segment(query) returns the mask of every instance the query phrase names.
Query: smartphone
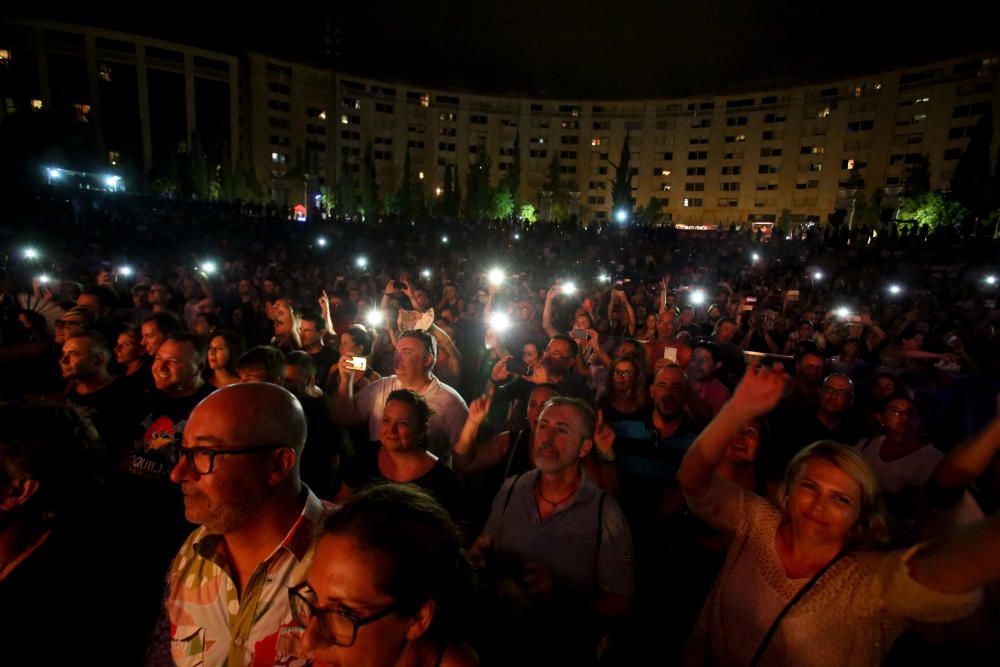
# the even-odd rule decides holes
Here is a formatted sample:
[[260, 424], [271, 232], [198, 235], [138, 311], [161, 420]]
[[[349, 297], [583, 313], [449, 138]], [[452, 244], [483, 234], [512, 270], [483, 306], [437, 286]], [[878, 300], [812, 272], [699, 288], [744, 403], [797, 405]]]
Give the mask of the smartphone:
[[677, 363], [677, 349], [675, 348], [669, 347], [664, 349], [664, 359], [665, 359], [673, 363]]
[[849, 316], [847, 319], [848, 323], [857, 324], [861, 323], [862, 319], [861, 316]]
[[757, 302], [757, 298], [755, 297], [746, 297], [745, 301], [746, 301], [747, 304], [753, 304]]
[[528, 373], [528, 367], [526, 362], [521, 359], [516, 358], [512, 358], [507, 361], [506, 367], [509, 373], [520, 375], [524, 375]]
[[390, 280], [389, 282], [389, 286], [393, 289], [397, 289], [397, 281], [395, 280]]
[[787, 293], [788, 300], [793, 301], [797, 301], [799, 298], [800, 290], [789, 290]]
[[367, 361], [366, 357], [352, 356], [347, 365], [352, 370], [361, 372], [365, 372], [367, 365]]
[[590, 340], [590, 335], [586, 329], [578, 328], [574, 328], [570, 333], [571, 337], [581, 340]]

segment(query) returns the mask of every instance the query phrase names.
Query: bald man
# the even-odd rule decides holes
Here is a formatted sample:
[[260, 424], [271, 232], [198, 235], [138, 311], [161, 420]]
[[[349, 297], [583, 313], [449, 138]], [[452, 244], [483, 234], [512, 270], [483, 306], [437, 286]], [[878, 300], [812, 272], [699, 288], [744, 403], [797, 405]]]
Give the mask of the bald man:
[[171, 564], [163, 612], [147, 661], [158, 664], [185, 664], [196, 660], [207, 667], [284, 664], [297, 645], [297, 635], [304, 631], [292, 622], [287, 589], [303, 580], [313, 556], [312, 536], [324, 509], [323, 503], [299, 480], [299, 463], [306, 437], [306, 422], [300, 402], [285, 389], [272, 384], [253, 382], [224, 387], [203, 400], [190, 415], [170, 478], [182, 488], [186, 519], [201, 526], [188, 538]]

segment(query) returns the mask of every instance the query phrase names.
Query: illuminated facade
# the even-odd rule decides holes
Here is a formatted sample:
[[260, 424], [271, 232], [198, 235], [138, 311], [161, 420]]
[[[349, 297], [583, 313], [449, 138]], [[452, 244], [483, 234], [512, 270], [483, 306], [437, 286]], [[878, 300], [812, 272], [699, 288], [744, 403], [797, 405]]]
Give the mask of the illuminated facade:
[[[912, 166], [925, 156], [930, 160], [931, 189], [946, 189], [973, 127], [983, 114], [992, 114], [998, 127], [997, 54], [981, 54], [821, 83], [684, 98], [628, 101], [532, 99], [424, 88], [406, 83], [364, 78], [254, 52], [231, 55], [90, 28], [31, 22], [0, 22], [0, 69], [17, 94], [0, 93], [5, 114], [30, 110], [31, 105], [85, 105], [78, 110], [100, 125], [108, 153], [120, 152], [112, 130], [131, 116], [142, 166], [149, 172], [172, 143], [211, 128], [212, 157], [251, 165], [266, 192], [279, 204], [294, 205], [314, 196], [322, 185], [336, 183], [344, 160], [355, 180], [370, 143], [381, 193], [397, 188], [406, 150], [430, 200], [442, 184], [445, 165], [455, 164], [462, 183], [480, 151], [489, 153], [494, 184], [513, 163], [515, 137], [519, 137], [522, 200], [538, 203], [554, 155], [558, 155], [560, 176], [582, 218], [612, 219], [611, 184], [625, 137], [629, 137], [635, 204], [643, 207], [656, 197], [672, 221], [697, 226], [775, 220], [788, 208], [793, 221], [823, 221], [837, 208], [848, 208], [850, 195], [860, 186], [869, 192], [882, 187], [892, 208]], [[126, 80], [128, 105], [119, 108], [104, 92]], [[76, 90], [52, 83], [71, 73]], [[994, 156], [1000, 132], [994, 132]]]

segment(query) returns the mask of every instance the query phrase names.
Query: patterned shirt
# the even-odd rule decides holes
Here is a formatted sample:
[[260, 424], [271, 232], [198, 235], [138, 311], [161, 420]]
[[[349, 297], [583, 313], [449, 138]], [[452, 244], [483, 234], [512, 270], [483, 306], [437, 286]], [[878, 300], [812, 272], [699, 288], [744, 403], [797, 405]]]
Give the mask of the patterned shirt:
[[304, 580], [315, 552], [314, 535], [326, 505], [307, 488], [303, 511], [285, 537], [268, 558], [258, 565], [241, 596], [232, 575], [224, 547], [224, 535], [209, 533], [203, 526], [194, 531], [184, 543], [169, 570], [162, 617], [147, 657], [147, 664], [165, 664], [239, 667], [243, 666], [306, 665], [308, 661], [298, 656], [299, 639], [304, 630], [294, 623], [289, 607], [288, 588]]

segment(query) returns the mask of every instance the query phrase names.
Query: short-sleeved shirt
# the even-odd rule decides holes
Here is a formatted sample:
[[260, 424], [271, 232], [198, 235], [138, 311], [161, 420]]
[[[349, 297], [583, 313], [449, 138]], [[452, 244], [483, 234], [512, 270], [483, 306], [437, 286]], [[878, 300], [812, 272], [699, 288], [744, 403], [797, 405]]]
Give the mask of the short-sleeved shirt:
[[299, 640], [304, 630], [293, 621], [289, 606], [288, 589], [303, 581], [314, 556], [314, 532], [322, 517], [325, 505], [305, 486], [303, 508], [292, 527], [270, 556], [258, 565], [244, 591], [239, 591], [230, 574], [231, 570], [222, 535], [209, 533], [204, 527], [195, 530], [185, 542], [170, 567], [162, 617], [153, 639], [147, 663], [215, 667], [266, 666], [305, 663], [293, 661], [299, 653]]
[[[446, 464], [450, 466], [451, 450], [454, 443], [458, 441], [468, 415], [468, 407], [464, 400], [453, 388], [433, 377], [431, 382], [421, 393], [434, 413], [429, 420], [428, 429], [428, 449]], [[379, 441], [381, 424], [384, 407], [389, 395], [394, 391], [403, 388], [397, 376], [391, 375], [375, 381], [359, 392], [356, 397], [357, 411], [368, 419], [370, 441]]]
[[492, 538], [498, 551], [512, 556], [522, 563], [539, 563], [570, 589], [580, 592], [597, 592], [627, 595], [635, 592], [632, 537], [625, 517], [616, 501], [584, 477], [570, 505], [555, 512], [543, 520], [539, 517], [534, 490], [541, 474], [537, 469], [505, 480], [495, 500], [483, 533]]

